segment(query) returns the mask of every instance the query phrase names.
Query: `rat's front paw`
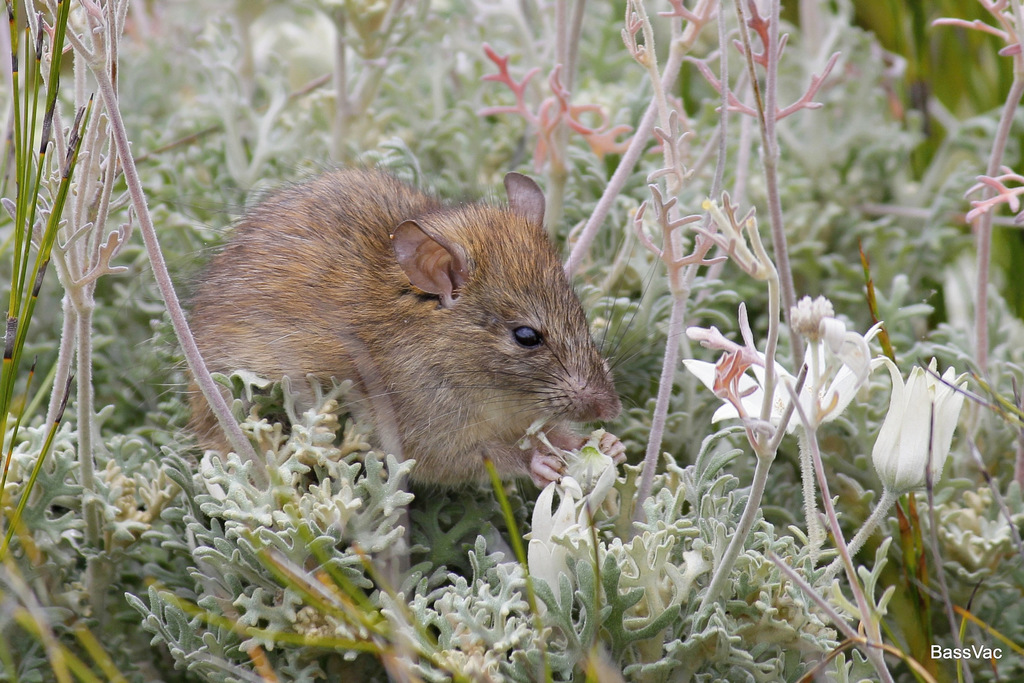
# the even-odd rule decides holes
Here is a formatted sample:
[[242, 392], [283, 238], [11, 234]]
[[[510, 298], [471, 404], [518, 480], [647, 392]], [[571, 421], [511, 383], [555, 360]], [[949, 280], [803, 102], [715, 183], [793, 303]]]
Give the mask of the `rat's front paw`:
[[626, 449], [624, 445], [617, 436], [606, 431], [602, 436], [599, 442], [599, 450], [606, 455], [612, 458], [613, 462], [617, 465], [622, 464], [626, 459]]
[[565, 472], [565, 465], [561, 458], [550, 453], [543, 452], [539, 449], [535, 449], [531, 457], [530, 464], [530, 477], [537, 486], [542, 489], [550, 483], [559, 481]]

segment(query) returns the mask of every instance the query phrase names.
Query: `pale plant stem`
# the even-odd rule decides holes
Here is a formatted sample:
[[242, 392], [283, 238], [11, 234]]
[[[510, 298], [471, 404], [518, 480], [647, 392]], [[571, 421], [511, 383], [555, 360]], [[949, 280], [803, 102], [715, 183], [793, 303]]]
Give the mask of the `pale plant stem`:
[[569, 66], [568, 61], [568, 42], [567, 38], [568, 28], [568, 5], [571, 0], [556, 0], [555, 5], [555, 57], [556, 63], [561, 64], [563, 68], [562, 81], [567, 89], [571, 89], [571, 76], [566, 73]]
[[802, 486], [803, 508], [807, 530], [809, 553], [812, 558], [817, 558], [827, 537], [825, 530], [817, 513], [817, 491], [814, 481], [815, 477], [814, 468], [806, 431], [801, 429], [798, 436], [800, 469]]
[[[670, 258], [666, 262], [673, 301], [666, 338], [666, 344], [655, 407], [644, 460], [644, 467], [636, 497], [633, 517], [636, 522], [643, 518], [643, 505], [651, 493], [660, 451], [679, 358], [680, 340], [685, 339], [683, 329], [692, 281], [696, 268], [676, 266], [668, 261], [680, 255], [672, 243], [672, 236], [666, 229], [664, 251]], [[670, 117], [663, 77], [658, 70], [653, 38], [653, 31], [641, 1], [634, 4], [643, 24], [646, 68], [655, 91], [654, 100], [662, 128], [667, 134], [671, 135]], [[681, 189], [682, 175], [681, 162], [670, 154], [667, 143], [664, 158], [666, 168], [671, 165], [676, 172], [668, 174], [667, 189], [670, 197]], [[678, 207], [674, 206], [670, 211], [674, 220], [678, 216]], [[673, 34], [679, 36], [678, 22], [674, 22]], [[679, 44], [679, 38], [673, 44]]]
[[71, 366], [74, 350], [75, 320], [74, 311], [69, 294], [66, 290], [62, 300], [62, 314], [63, 320], [54, 378], [47, 411], [46, 424], [52, 424], [56, 421], [63, 402], [63, 388], [67, 386], [67, 381], [71, 371]]
[[764, 398], [762, 403], [760, 419], [766, 422], [770, 417], [775, 395], [776, 374], [775, 361], [781, 317], [780, 313], [779, 278], [778, 271], [767, 256], [757, 231], [750, 230], [752, 244], [759, 259], [769, 267], [769, 275], [767, 279], [769, 309], [767, 337], [765, 351], [765, 361]]
[[864, 652], [874, 666], [882, 681], [889, 683], [893, 680], [881, 652], [877, 647], [883, 643], [879, 622], [875, 618], [858, 578], [851, 554], [843, 536], [832, 500], [824, 470], [816, 434], [816, 425], [811, 424], [799, 403], [797, 394], [791, 390], [791, 399], [796, 407], [806, 432], [826, 516], [844, 568], [861, 617], [861, 622], [869, 642]]
[[163, 298], [177, 338], [182, 347], [186, 361], [198, 386], [207, 400], [236, 453], [244, 460], [252, 463], [254, 476], [257, 482], [265, 485], [270, 482], [265, 464], [258, 456], [232, 415], [227, 403], [205, 365], [173, 286], [159, 243], [143, 189], [130, 149], [130, 145], [118, 104], [117, 97], [102, 59], [96, 57], [70, 30], [66, 36], [75, 49], [83, 53], [96, 81], [99, 94], [107, 113], [113, 141], [122, 167], [125, 184], [135, 211], [157, 286]]
[[582, 34], [582, 24], [585, 13], [586, 0], [578, 0], [574, 5], [574, 10], [570, 24], [570, 38], [568, 42], [568, 50], [566, 66], [566, 86], [571, 89], [575, 83], [575, 78], [577, 71], [579, 47]]
[[658, 461], [676, 370], [679, 360], [679, 346], [688, 298], [674, 296], [669, 321], [665, 350], [655, 406], [647, 447], [645, 454], [643, 471], [635, 499], [634, 520], [642, 519], [644, 503], [650, 495], [653, 487], [653, 480]]
[[[943, 558], [940, 553], [935, 512], [934, 490], [931, 469], [926, 467], [926, 482], [929, 511], [929, 532], [933, 564], [943, 602], [944, 612], [950, 627], [950, 631], [956, 648], [961, 649], [963, 645], [960, 635], [958, 624], [950, 597], [945, 575]], [[962, 680], [968, 683], [973, 683], [973, 675], [968, 666], [962, 666]], [[930, 429], [929, 438], [929, 453], [932, 448], [931, 440], [935, 431]]]
[[[637, 162], [645, 150], [648, 142], [653, 131], [658, 112], [656, 103], [652, 100], [636, 129], [630, 142], [602, 195], [580, 233], [565, 264], [565, 273], [571, 277], [581, 264], [616, 199], [629, 179]], [[662, 73], [662, 87], [667, 89], [672, 87], [678, 74], [687, 50], [685, 42], [674, 41], [671, 46], [669, 55]]]
[[[686, 340], [683, 331], [690, 294], [698, 267], [692, 263], [684, 268], [672, 265], [671, 260], [679, 255], [671, 243], [671, 235], [666, 233], [665, 252], [670, 255], [667, 264], [673, 304], [670, 314], [662, 369], [640, 483], [637, 490], [633, 517], [636, 522], [643, 518], [643, 505], [652, 492], [675, 375], [679, 359], [680, 340]], [[671, 54], [678, 52], [680, 59], [697, 35], [693, 30], [682, 31], [680, 21], [673, 22], [670, 58], [662, 76], [658, 73], [653, 44], [653, 34], [642, 3], [637, 3], [645, 37], [646, 56], [653, 65], [648, 71], [656, 94], [643, 121], [650, 119], [652, 129], [655, 112], [662, 117], [661, 124], [663, 129], [671, 134], [670, 117], [665, 89], [672, 81], [677, 68], [672, 66]], [[679, 159], [672, 159], [666, 151], [664, 160], [666, 167], [674, 162], [676, 173], [669, 174], [668, 193], [675, 194], [680, 188], [683, 170]], [[725, 158], [724, 151], [719, 158], [711, 195], [719, 193]], [[723, 105], [720, 118], [723, 151], [726, 126], [727, 108]], [[678, 217], [678, 206], [671, 208], [673, 219]], [[723, 83], [727, 73], [724, 59], [722, 59]], [[723, 86], [723, 102], [727, 102], [727, 94]], [[726, 34], [719, 30], [720, 39]], [[670, 68], [674, 73], [669, 77]]]
[[[979, 218], [976, 231], [977, 271], [977, 285], [975, 319], [976, 345], [975, 358], [981, 372], [986, 373], [988, 358], [988, 333], [987, 298], [990, 275], [993, 217], [994, 211], [986, 211]], [[1019, 103], [1024, 95], [1024, 57], [1018, 54], [1013, 57], [1013, 80], [1002, 111], [986, 172], [989, 177], [996, 177], [999, 173]], [[988, 190], [983, 198], [990, 196], [992, 191]], [[1015, 8], [1019, 5], [1015, 2]]]
[[99, 548], [101, 526], [99, 502], [96, 496], [94, 449], [93, 393], [91, 368], [92, 354], [91, 325], [95, 306], [90, 293], [78, 291], [73, 295], [76, 326], [76, 373], [77, 393], [78, 455], [80, 470], [80, 482], [84, 490], [86, 530], [85, 534], [88, 545]]
[[766, 282], [768, 293], [769, 314], [765, 353], [765, 376], [763, 388], [764, 396], [761, 407], [760, 419], [767, 422], [770, 418], [776, 390], [776, 371], [775, 362], [781, 317], [780, 308], [780, 280], [779, 271], [768, 255], [755, 222], [751, 221], [744, 226], [757, 261], [764, 271], [759, 277]]
[[345, 9], [338, 7], [331, 16], [335, 30], [334, 51], [333, 84], [335, 95], [335, 110], [332, 122], [332, 159], [340, 161], [346, 158], [346, 140], [350, 117], [347, 87], [347, 47]]
[[769, 30], [768, 64], [765, 81], [765, 108], [760, 113], [764, 120], [764, 155], [763, 160], [773, 246], [775, 253], [774, 263], [779, 276], [782, 304], [782, 312], [792, 336], [792, 365], [798, 368], [803, 362], [804, 351], [802, 341], [791, 326], [791, 309], [795, 306], [796, 300], [782, 213], [778, 174], [778, 161], [780, 156], [777, 132], [777, 95], [780, 6], [779, 0], [771, 2], [772, 14]]
[[[754, 449], [757, 460], [749, 494], [741, 518], [726, 550], [718, 565], [700, 606], [699, 614], [706, 615], [713, 603], [717, 601], [735, 563], [742, 551], [760, 509], [769, 470], [775, 458], [779, 442], [776, 438], [765, 440], [757, 438], [752, 430], [748, 428], [748, 439]], [[779, 295], [778, 274], [768, 258], [758, 233], [751, 229], [751, 242], [758, 258], [768, 267], [769, 330], [766, 352], [765, 398], [762, 403], [760, 420], [765, 423], [769, 419], [774, 398], [774, 358], [778, 332], [779, 310]], [[720, 80], [722, 84], [721, 127], [723, 146], [720, 153], [719, 166], [723, 164], [725, 156], [724, 143], [726, 128], [728, 93], [728, 79], [727, 64], [725, 59], [726, 33], [721, 21], [719, 30], [720, 50], [722, 55]], [[787, 407], [774, 436], [781, 437], [785, 430], [794, 408], [792, 404]], [[715, 197], [720, 190], [722, 173], [716, 173]], [[802, 369], [797, 378], [797, 392], [802, 387], [805, 375]]]
[[[809, 551], [812, 560], [816, 559], [827, 537], [825, 530], [817, 514], [816, 490], [814, 469], [806, 430], [801, 430], [799, 437], [799, 457], [804, 505], [805, 522], [807, 526]], [[820, 395], [820, 386], [822, 382], [822, 371], [817, 353], [812, 352], [810, 362], [810, 382], [812, 398]]]
[[[85, 535], [87, 546], [104, 551], [102, 515], [103, 503], [99, 496], [96, 485], [94, 447], [95, 427], [93, 403], [92, 364], [92, 324], [94, 308], [94, 283], [82, 287], [79, 293], [81, 300], [75, 310], [77, 323], [77, 368], [76, 377], [77, 387], [78, 457], [80, 469], [80, 480], [83, 490], [83, 510], [86, 526]], [[106, 553], [91, 554], [87, 561], [85, 583], [94, 615], [102, 623], [106, 623], [109, 617], [106, 596], [110, 580], [110, 566]]]
[[[895, 503], [897, 498], [890, 488], [884, 486], [882, 495], [871, 514], [858, 531], [848, 545], [849, 556], [854, 557], [875, 530], [884, 519]], [[838, 556], [828, 567], [819, 583], [822, 587], [830, 584], [836, 575], [842, 568], [842, 560]]]
[[[78, 188], [72, 199], [69, 223], [63, 230], [65, 247], [55, 246], [53, 260], [65, 289], [63, 303], [64, 319], [56, 376], [60, 384], [55, 384], [51, 397], [50, 411], [54, 419], [64, 400], [63, 393], [58, 387], [66, 387], [73, 357], [76, 369], [77, 456], [79, 469], [79, 482], [82, 487], [82, 512], [85, 524], [84, 537], [86, 545], [96, 550], [87, 560], [84, 581], [92, 612], [101, 623], [106, 623], [109, 616], [106, 597], [110, 581], [110, 564], [104, 553], [103, 520], [103, 503], [98, 491], [95, 455], [98, 438], [94, 406], [92, 325], [95, 308], [95, 281], [82, 282], [83, 275], [92, 267], [100, 267], [99, 249], [105, 227], [114, 177], [113, 160], [108, 158], [106, 169], [101, 169], [100, 144], [104, 122], [102, 109], [90, 119], [81, 144]], [[84, 55], [76, 50], [74, 61], [74, 96], [77, 109], [87, 105]], [[103, 48], [106, 74], [116, 74], [117, 37], [98, 32], [92, 39]], [[79, 234], [89, 223], [89, 207], [99, 204], [88, 235]], [[112, 4], [108, 4], [106, 17], [109, 23], [118, 25], [118, 16]], [[65, 155], [63, 136], [57, 136], [60, 157]], [[64, 127], [57, 115], [55, 120], [58, 131]], [[97, 188], [96, 175], [102, 175], [101, 185]]]
[[777, 119], [777, 82], [779, 37], [778, 32], [780, 4], [778, 0], [772, 0], [768, 44], [764, 48], [767, 58], [764, 92], [763, 95], [756, 74], [748, 28], [740, 0], [734, 0], [740, 25], [740, 32], [744, 45], [749, 76], [754, 93], [762, 141], [762, 164], [764, 172], [774, 255], [774, 263], [779, 275], [782, 301], [782, 313], [791, 332], [793, 367], [802, 365], [804, 352], [801, 341], [790, 325], [790, 311], [795, 304], [795, 294], [784, 228], [778, 182], [778, 169], [779, 149], [776, 129]]
[[[65, 290], [62, 300], [62, 327], [56, 363], [56, 370], [47, 411], [47, 425], [56, 421], [64, 400], [64, 391], [70, 375], [75, 352], [76, 313], [69, 289], [72, 277], [64, 272], [60, 249], [57, 247], [54, 261], [61, 283]], [[74, 90], [75, 104], [79, 106], [86, 100], [86, 70], [80, 55], [76, 52], [73, 60]], [[84, 213], [85, 193], [79, 190], [72, 197], [73, 216], [72, 229], [81, 224]], [[80, 163], [91, 158], [94, 147], [89, 145], [89, 134], [83, 142]], [[63, 136], [59, 135], [54, 138], [58, 145], [58, 158], [64, 158], [59, 148], [63, 146]], [[90, 123], [89, 133], [97, 127], [96, 120], [102, 117], [96, 116]], [[79, 172], [79, 177], [89, 175]], [[63, 125], [58, 125], [57, 130], [63, 129]], [[55, 117], [59, 114], [55, 110]]]

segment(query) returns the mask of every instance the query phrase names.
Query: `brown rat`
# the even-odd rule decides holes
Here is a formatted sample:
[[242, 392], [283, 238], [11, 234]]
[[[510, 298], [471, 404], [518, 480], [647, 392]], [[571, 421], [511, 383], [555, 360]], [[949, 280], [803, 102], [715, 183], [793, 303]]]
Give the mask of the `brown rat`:
[[[539, 486], [560, 476], [560, 460], [539, 446], [524, 450], [518, 445], [533, 422], [547, 417], [543, 431], [558, 448], [576, 448], [585, 441], [569, 426], [574, 422], [614, 419], [621, 410], [609, 370], [589, 334], [586, 318], [543, 228], [544, 197], [531, 179], [514, 173], [505, 176], [508, 208], [474, 204], [449, 207], [378, 170], [339, 170], [279, 192], [253, 209], [241, 220], [223, 251], [211, 261], [193, 304], [192, 328], [209, 369], [225, 373], [244, 368], [276, 380], [288, 375], [298, 387], [308, 375], [328, 384], [332, 378], [354, 380], [356, 391], [350, 407], [373, 422], [383, 449], [417, 461], [412, 480], [451, 486], [487, 478], [482, 456], [489, 456], [503, 477], [531, 476]], [[226, 451], [226, 443], [202, 394], [192, 392], [193, 423], [203, 446]], [[620, 458], [623, 447], [612, 437], [606, 445]]]

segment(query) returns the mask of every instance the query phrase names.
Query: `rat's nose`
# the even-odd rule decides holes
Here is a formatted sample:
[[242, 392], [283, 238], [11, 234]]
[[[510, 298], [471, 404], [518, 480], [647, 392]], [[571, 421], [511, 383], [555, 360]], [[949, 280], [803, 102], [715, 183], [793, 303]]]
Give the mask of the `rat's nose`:
[[617, 395], [613, 390], [603, 401], [596, 402], [594, 406], [596, 419], [603, 421], [607, 421], [615, 419], [621, 413], [621, 403]]
[[571, 419], [582, 421], [598, 420], [602, 421], [611, 420], [617, 417], [621, 411], [621, 404], [611, 380], [606, 377], [598, 377], [585, 380], [575, 379], [571, 381], [567, 391], [572, 409]]

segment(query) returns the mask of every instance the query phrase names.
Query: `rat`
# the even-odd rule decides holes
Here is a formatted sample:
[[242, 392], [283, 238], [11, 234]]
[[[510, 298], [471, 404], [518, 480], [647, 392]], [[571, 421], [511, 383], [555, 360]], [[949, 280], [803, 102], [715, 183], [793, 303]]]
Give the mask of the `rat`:
[[[193, 301], [190, 324], [209, 370], [226, 373], [243, 368], [277, 381], [286, 376], [301, 388], [304, 381], [353, 380], [353, 390], [346, 398], [353, 413], [373, 422], [378, 445], [394, 455], [417, 460], [410, 478], [415, 482], [451, 486], [486, 480], [485, 455], [503, 478], [530, 477], [541, 488], [565, 473], [560, 456], [535, 440], [521, 446], [528, 429], [539, 419], [547, 419], [541, 430], [555, 448], [573, 450], [587, 441], [574, 428], [574, 423], [614, 419], [622, 409], [609, 368], [591, 337], [585, 315], [544, 228], [544, 194], [532, 179], [514, 172], [504, 177], [508, 206], [479, 203], [447, 205], [380, 170], [342, 168], [272, 194], [240, 219], [224, 249], [211, 260]], [[202, 447], [227, 452], [228, 444], [202, 393], [191, 392], [192, 425]], [[625, 448], [612, 434], [605, 434], [601, 449], [621, 463]], [[311, 407], [313, 391], [300, 389], [300, 407]]]

